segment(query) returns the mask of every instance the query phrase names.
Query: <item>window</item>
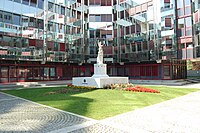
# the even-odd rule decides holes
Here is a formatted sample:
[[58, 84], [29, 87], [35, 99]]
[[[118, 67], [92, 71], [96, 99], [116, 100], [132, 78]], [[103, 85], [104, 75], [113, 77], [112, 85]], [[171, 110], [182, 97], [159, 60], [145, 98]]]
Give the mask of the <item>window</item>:
[[187, 17], [186, 19], [185, 17], [185, 21], [186, 27], [191, 27], [192, 26], [192, 22], [191, 17]]
[[168, 38], [167, 40], [166, 38], [166, 46], [171, 46], [172, 44], [172, 39]]
[[28, 26], [29, 18], [30, 17], [22, 16], [22, 26]]
[[34, 7], [36, 7], [37, 4], [37, 0], [30, 0], [30, 5]]
[[95, 5], [95, 0], [89, 0], [89, 4], [91, 5]]
[[48, 2], [48, 10], [53, 12], [54, 10], [54, 4], [50, 2]]
[[191, 13], [191, 7], [186, 7], [185, 10], [185, 15], [190, 15]]
[[179, 29], [184, 28], [184, 18], [180, 19], [178, 19], [178, 27]]
[[179, 16], [183, 16], [184, 14], [184, 13], [183, 9], [178, 9], [177, 12], [178, 17]]
[[0, 11], [0, 22], [3, 22], [3, 13], [4, 12]]
[[95, 0], [95, 5], [100, 5], [101, 1], [102, 0]]
[[101, 16], [99, 15], [95, 15], [95, 22], [101, 22]]
[[131, 33], [135, 33], [135, 25], [132, 25], [131, 28]]
[[21, 2], [21, 0], [14, 0], [14, 2], [22, 3]]
[[95, 22], [95, 15], [90, 15], [89, 18], [90, 23], [91, 22]]
[[121, 11], [120, 14], [120, 18], [123, 19], [124, 17], [124, 11]]
[[172, 26], [171, 22], [171, 18], [165, 18], [165, 27], [171, 27]]
[[141, 51], [142, 50], [141, 43], [138, 43], [137, 45], [138, 51]]
[[61, 14], [64, 15], [65, 15], [65, 7], [61, 6]]
[[186, 28], [186, 36], [191, 36], [192, 34], [192, 28], [190, 27], [191, 28]]
[[112, 6], [112, 1], [111, 0], [107, 0], [107, 6]]
[[8, 23], [12, 23], [12, 14], [10, 13], [4, 13], [4, 22]]
[[58, 5], [54, 5], [55, 7], [55, 11], [53, 12], [60, 14], [59, 10], [60, 6]]
[[190, 6], [191, 5], [191, 1], [189, 0], [184, 0], [185, 7], [186, 6]]
[[101, 0], [101, 6], [106, 6], [106, 1], [108, 0]]
[[14, 25], [20, 25], [20, 19], [21, 19], [20, 15], [14, 14], [13, 13], [13, 17], [12, 20]]
[[183, 0], [177, 0], [177, 8], [183, 8]]
[[100, 38], [100, 30], [98, 30], [100, 29], [96, 30], [96, 37], [99, 38]]
[[101, 17], [101, 22], [111, 22], [112, 20], [112, 15], [110, 14], [102, 14]]
[[2, 77], [7, 78], [8, 76], [8, 67], [1, 67], [0, 71], [1, 69], [0, 73], [1, 71], [1, 77], [4, 78]]
[[26, 5], [29, 5], [29, 0], [23, 0], [22, 3]]
[[43, 20], [42, 19], [38, 19], [38, 25], [39, 29], [43, 29], [44, 27]]
[[177, 32], [177, 37], [181, 37], [184, 36], [184, 28], [180, 29], [178, 29]]
[[43, 9], [44, 9], [44, 0], [38, 0], [38, 8]]

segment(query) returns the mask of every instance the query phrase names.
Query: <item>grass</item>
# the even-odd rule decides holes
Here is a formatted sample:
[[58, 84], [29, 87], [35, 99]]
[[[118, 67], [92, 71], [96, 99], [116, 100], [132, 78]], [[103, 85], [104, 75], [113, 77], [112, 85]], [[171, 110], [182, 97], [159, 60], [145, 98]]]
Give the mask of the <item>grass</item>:
[[66, 93], [67, 94], [61, 93], [55, 93], [59, 90], [67, 87], [42, 88], [36, 89], [9, 90], [2, 91], [19, 97], [20, 97], [42, 104], [54, 107], [63, 110], [96, 119], [102, 119], [133, 110], [154, 104], [178, 97], [198, 90], [199, 89], [188, 89], [174, 88], [159, 86], [146, 86], [146, 87], [158, 90], [162, 93], [151, 93], [133, 92], [114, 90], [99, 89], [95, 90], [88, 90], [84, 89], [77, 91], [72, 90]]

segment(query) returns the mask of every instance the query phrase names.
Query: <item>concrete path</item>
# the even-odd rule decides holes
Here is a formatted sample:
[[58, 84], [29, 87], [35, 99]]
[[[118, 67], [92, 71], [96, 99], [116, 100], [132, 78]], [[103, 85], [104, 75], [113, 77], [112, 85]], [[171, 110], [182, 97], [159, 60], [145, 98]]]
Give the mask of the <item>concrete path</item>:
[[141, 129], [147, 131], [155, 133], [200, 133], [200, 91], [192, 93], [191, 93], [187, 95], [170, 100], [157, 104], [140, 109], [130, 112], [113, 117], [105, 119], [104, 121], [111, 124], [114, 123], [114, 124], [123, 125], [130, 129], [129, 132], [133, 128]]
[[200, 133], [200, 91], [190, 94], [167, 101], [130, 112], [112, 117], [99, 121], [60, 110], [42, 105], [26, 100], [16, 97], [2, 93], [0, 93], [0, 133], [21, 132], [48, 133], [46, 132], [55, 133], [63, 133], [67, 132], [74, 133], [124, 133], [128, 132], [133, 133], [146, 133], [150, 132], [161, 133]]

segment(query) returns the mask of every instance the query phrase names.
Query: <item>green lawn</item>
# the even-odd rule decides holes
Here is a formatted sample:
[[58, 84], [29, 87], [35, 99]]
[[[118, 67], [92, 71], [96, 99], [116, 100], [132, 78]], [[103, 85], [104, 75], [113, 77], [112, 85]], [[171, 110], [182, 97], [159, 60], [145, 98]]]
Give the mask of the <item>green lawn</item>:
[[[101, 119], [112, 116], [129, 111], [147, 106], [167, 100], [180, 96], [187, 94], [191, 92], [197, 91], [197, 89], [187, 89], [175, 88], [156, 86], [145, 86], [154, 89], [158, 90], [162, 93], [151, 93], [133, 92], [114, 90], [99, 89], [95, 90], [86, 90], [82, 89], [81, 91], [74, 91], [72, 90], [66, 93], [57, 93], [61, 88], [67, 88], [65, 87], [32, 89], [12, 90], [2, 91], [7, 93], [27, 99], [36, 102], [71, 112], [88, 117], [96, 119]], [[57, 92], [56, 94], [52, 92]]]

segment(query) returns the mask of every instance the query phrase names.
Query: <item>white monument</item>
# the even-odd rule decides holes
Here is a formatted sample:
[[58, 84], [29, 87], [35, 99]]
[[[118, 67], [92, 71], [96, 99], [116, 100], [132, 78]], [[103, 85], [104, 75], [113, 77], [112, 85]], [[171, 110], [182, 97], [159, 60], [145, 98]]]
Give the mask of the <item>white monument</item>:
[[94, 75], [92, 77], [96, 78], [109, 77], [107, 74], [107, 64], [103, 64], [103, 46], [100, 41], [99, 43], [98, 41], [98, 47], [99, 47], [97, 59], [97, 64], [94, 64]]
[[128, 77], [109, 77], [107, 74], [107, 64], [104, 64], [103, 61], [103, 46], [100, 41], [99, 43], [98, 41], [98, 47], [99, 47], [97, 59], [97, 64], [94, 64], [94, 73], [92, 77], [73, 77], [72, 82], [73, 85], [80, 86], [93, 86], [97, 88], [102, 88], [106, 85], [111, 84], [122, 84], [128, 83]]

